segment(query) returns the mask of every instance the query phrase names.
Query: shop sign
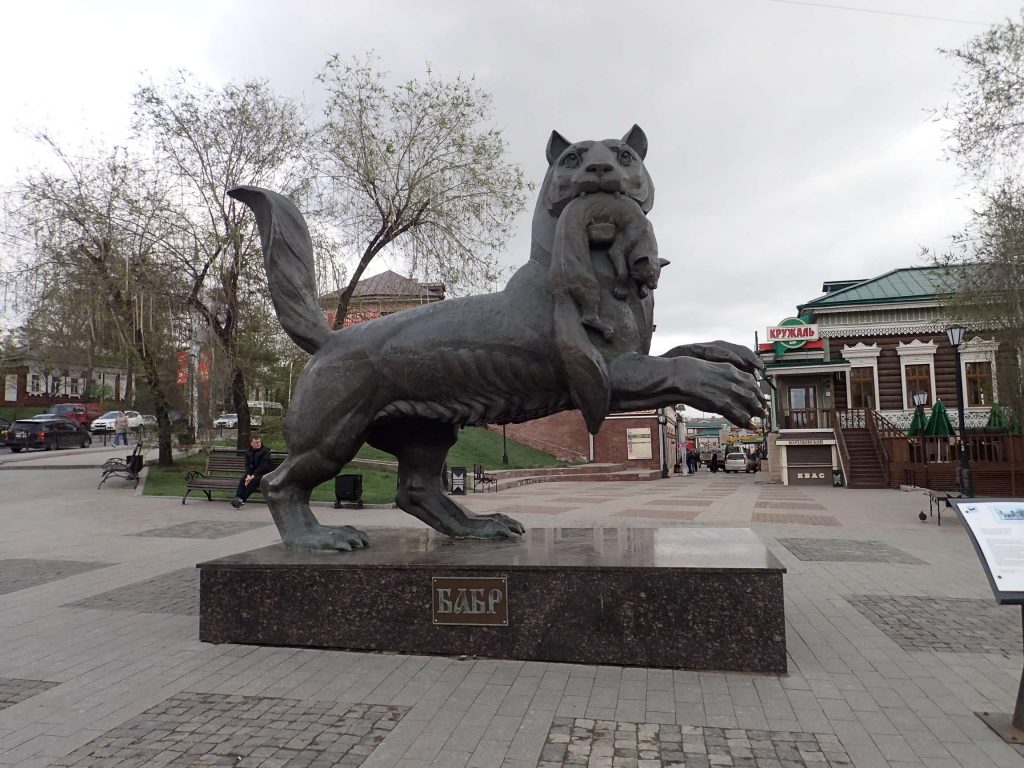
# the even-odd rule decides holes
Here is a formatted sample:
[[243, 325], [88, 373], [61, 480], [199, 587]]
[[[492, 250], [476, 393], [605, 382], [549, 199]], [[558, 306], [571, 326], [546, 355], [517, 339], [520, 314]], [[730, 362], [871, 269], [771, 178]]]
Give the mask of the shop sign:
[[831, 485], [831, 467], [820, 466], [818, 467], [788, 467], [788, 479], [790, 485]]
[[800, 318], [787, 318], [778, 325], [767, 328], [767, 340], [772, 343], [781, 343], [788, 349], [797, 349], [809, 341], [815, 341], [820, 338], [817, 324], [809, 324]]

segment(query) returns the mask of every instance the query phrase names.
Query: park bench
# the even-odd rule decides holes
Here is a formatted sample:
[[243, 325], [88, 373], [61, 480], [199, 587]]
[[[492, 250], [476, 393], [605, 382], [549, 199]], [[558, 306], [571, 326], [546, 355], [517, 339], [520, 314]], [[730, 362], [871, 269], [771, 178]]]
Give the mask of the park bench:
[[119, 458], [108, 459], [101, 467], [101, 479], [97, 487], [98, 490], [110, 477], [121, 477], [134, 483], [133, 488], [137, 488], [143, 466], [143, 458], [142, 454], [143, 446], [139, 439], [132, 453], [123, 460]]
[[[203, 491], [208, 500], [212, 500], [211, 492], [216, 491], [226, 491], [231, 493], [233, 498], [239, 481], [245, 474], [245, 455], [243, 451], [229, 450], [212, 450], [208, 455], [205, 471], [191, 471], [185, 474], [186, 491], [181, 504], [185, 504], [191, 491]], [[276, 469], [285, 459], [288, 454], [284, 452], [271, 452], [272, 467]]]
[[489, 487], [497, 493], [497, 476], [486, 474], [482, 464], [475, 464], [473, 468], [474, 474], [474, 485], [473, 490], [476, 492], [482, 490], [485, 492]]

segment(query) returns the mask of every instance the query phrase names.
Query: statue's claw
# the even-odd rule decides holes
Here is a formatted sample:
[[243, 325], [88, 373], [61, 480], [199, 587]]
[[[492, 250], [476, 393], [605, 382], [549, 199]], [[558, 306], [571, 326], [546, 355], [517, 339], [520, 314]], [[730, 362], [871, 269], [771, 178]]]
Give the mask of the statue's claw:
[[331, 526], [319, 525], [313, 528], [289, 537], [285, 543], [288, 548], [310, 550], [322, 550], [349, 551], [353, 549], [359, 549], [369, 546], [369, 540], [365, 533], [350, 526]]
[[691, 344], [678, 346], [660, 356], [667, 358], [682, 357], [691, 357], [712, 362], [726, 363], [749, 373], [753, 373], [763, 369], [763, 364], [759, 357], [750, 349], [734, 343], [723, 341]]
[[512, 538], [525, 533], [525, 526], [518, 521], [501, 513], [494, 513], [490, 514], [474, 514], [466, 519], [467, 530], [463, 538], [490, 539]]

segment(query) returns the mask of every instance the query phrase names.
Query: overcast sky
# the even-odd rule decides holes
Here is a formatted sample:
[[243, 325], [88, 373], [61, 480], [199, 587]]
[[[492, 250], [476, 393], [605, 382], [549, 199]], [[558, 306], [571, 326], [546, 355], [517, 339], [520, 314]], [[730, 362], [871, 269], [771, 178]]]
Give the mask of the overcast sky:
[[[645, 129], [651, 146], [646, 161], [658, 191], [652, 215], [662, 256], [671, 259], [657, 293], [654, 353], [687, 341], [725, 339], [745, 344], [819, 292], [824, 280], [872, 277], [898, 267], [918, 264], [922, 245], [941, 250], [966, 219], [970, 200], [958, 172], [943, 156], [942, 129], [928, 115], [948, 99], [957, 69], [936, 50], [960, 45], [992, 24], [1019, 13], [1020, 3], [1006, 0], [838, 0], [829, 7], [776, 0], [675, 0], [671, 2], [439, 2], [328, 2], [324, 0], [177, 0], [173, 3], [55, 0], [5, 6], [5, 37], [0, 56], [0, 185], [7, 183], [37, 155], [28, 134], [44, 127], [71, 144], [92, 136], [116, 143], [127, 134], [130, 96], [143, 74], [159, 80], [176, 68], [187, 68], [213, 86], [250, 77], [266, 77], [279, 92], [315, 103], [321, 95], [312, 78], [332, 52], [348, 57], [373, 49], [396, 79], [422, 75], [428, 60], [437, 76], [473, 75], [494, 98], [494, 121], [506, 133], [511, 157], [538, 183], [545, 172], [544, 148], [551, 128], [572, 139], [620, 137], [635, 121]], [[503, 261], [516, 266], [528, 259], [531, 202]]]

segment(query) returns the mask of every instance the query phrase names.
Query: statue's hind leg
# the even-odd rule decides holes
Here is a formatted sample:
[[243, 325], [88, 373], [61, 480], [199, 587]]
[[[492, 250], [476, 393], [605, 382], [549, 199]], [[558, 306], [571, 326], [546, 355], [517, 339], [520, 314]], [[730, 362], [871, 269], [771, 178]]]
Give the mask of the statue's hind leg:
[[397, 506], [436, 530], [451, 537], [488, 539], [509, 538], [525, 532], [524, 525], [503, 514], [473, 514], [447, 497], [442, 481], [442, 469], [449, 449], [456, 441], [458, 428], [447, 424], [415, 419], [408, 419], [375, 428], [369, 439], [370, 444], [395, 454], [399, 463], [398, 491], [396, 499]]
[[333, 478], [358, 450], [359, 444], [348, 450], [332, 454], [320, 447], [290, 453], [287, 459], [275, 470], [264, 477], [261, 486], [284, 544], [289, 548], [317, 550], [347, 550], [364, 547], [368, 542], [365, 533], [349, 526], [328, 526], [320, 524], [313, 514], [309, 504], [311, 492], [318, 485]]

